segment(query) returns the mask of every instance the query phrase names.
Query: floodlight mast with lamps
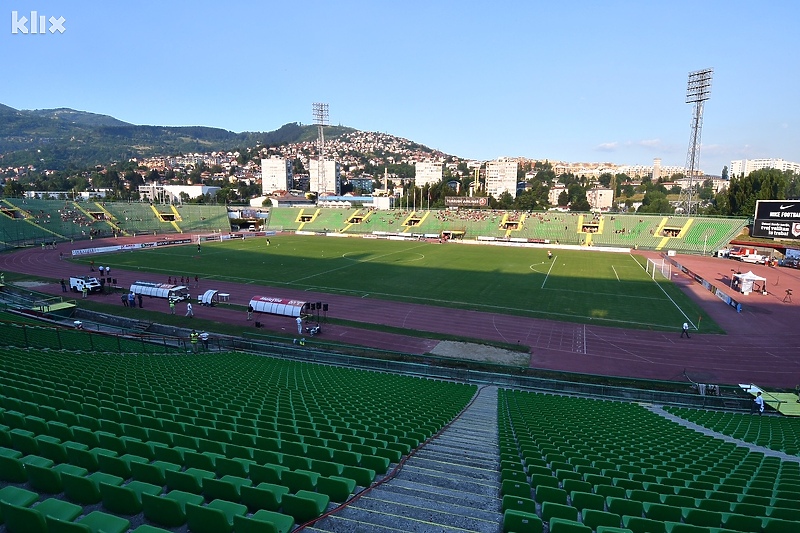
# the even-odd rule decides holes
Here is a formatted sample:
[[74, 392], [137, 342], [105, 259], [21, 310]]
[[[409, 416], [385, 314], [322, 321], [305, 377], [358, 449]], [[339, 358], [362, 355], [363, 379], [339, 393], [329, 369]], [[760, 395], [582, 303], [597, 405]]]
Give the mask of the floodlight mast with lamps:
[[323, 128], [328, 125], [329, 119], [329, 104], [325, 103], [313, 103], [312, 106], [314, 121], [318, 128], [318, 166], [317, 193], [323, 192], [322, 189], [325, 185], [325, 167], [324, 162], [325, 152], [324, 133]]
[[687, 215], [696, 214], [696, 206], [694, 198], [694, 179], [699, 166], [699, 161], [703, 120], [703, 112], [704, 102], [710, 98], [711, 87], [713, 75], [713, 67], [689, 73], [686, 97], [686, 103], [694, 103], [689, 146], [686, 165], [688, 183], [688, 187], [682, 190], [680, 203], [684, 208]]

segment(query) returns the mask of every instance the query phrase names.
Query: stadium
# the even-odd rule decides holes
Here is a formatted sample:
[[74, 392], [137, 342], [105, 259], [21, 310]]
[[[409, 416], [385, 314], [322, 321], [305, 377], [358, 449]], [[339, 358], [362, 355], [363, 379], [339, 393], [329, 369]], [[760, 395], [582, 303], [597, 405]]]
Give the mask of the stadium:
[[[279, 531], [644, 533], [793, 532], [800, 530], [800, 431], [797, 420], [798, 317], [790, 297], [800, 278], [793, 269], [709, 256], [730, 246], [747, 222], [741, 219], [613, 214], [275, 208], [254, 232], [233, 231], [226, 207], [8, 200], [2, 206], [3, 337], [0, 405], [0, 531], [213, 532]], [[134, 310], [119, 304], [133, 282], [179, 282], [196, 297], [214, 292], [208, 303], [197, 301], [193, 316], [173, 315], [164, 299], [148, 298]], [[320, 325], [317, 337], [295, 328], [295, 316], [258, 312], [247, 321], [247, 306], [258, 296], [302, 303], [305, 327]], [[111, 268], [102, 293], [85, 299], [64, 293], [58, 278], [96, 274], [100, 265]], [[745, 270], [764, 281], [749, 293], [734, 283]], [[189, 341], [192, 329], [212, 332], [208, 349]], [[760, 390], [767, 403], [765, 413], [752, 413], [752, 397]], [[688, 340], [681, 335], [681, 324], [690, 324]]]

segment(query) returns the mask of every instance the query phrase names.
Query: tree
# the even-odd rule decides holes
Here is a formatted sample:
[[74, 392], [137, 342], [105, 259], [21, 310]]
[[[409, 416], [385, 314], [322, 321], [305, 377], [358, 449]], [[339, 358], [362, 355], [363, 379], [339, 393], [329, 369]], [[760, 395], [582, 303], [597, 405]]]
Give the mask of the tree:
[[723, 180], [727, 180], [729, 179], [728, 172], [728, 167], [726, 166], [724, 166], [722, 170], [721, 177]]
[[558, 199], [558, 206], [566, 206], [568, 205], [570, 200], [569, 193], [565, 190], [559, 194]]
[[642, 203], [637, 212], [644, 213], [671, 213], [675, 210], [668, 201], [665, 193], [657, 190], [653, 190], [646, 193], [643, 199]]
[[7, 179], [4, 188], [4, 193], [5, 197], [21, 197], [24, 193], [24, 188], [22, 184], [15, 180]]
[[502, 209], [512, 209], [514, 204], [514, 197], [508, 191], [504, 191], [500, 196], [497, 203], [497, 208]]
[[764, 169], [751, 172], [749, 175], [731, 179], [728, 191], [728, 199], [730, 207], [731, 215], [752, 217], [755, 212], [755, 205], [757, 200], [781, 200], [786, 199], [786, 192], [788, 184], [788, 179], [792, 178], [793, 174], [775, 169]]

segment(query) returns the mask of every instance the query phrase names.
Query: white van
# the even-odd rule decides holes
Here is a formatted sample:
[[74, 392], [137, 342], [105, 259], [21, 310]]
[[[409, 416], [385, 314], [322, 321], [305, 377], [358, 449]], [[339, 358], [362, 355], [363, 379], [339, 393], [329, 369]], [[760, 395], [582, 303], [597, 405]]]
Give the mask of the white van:
[[70, 289], [74, 292], [81, 292], [85, 286], [89, 292], [98, 292], [102, 290], [102, 286], [97, 279], [98, 278], [87, 276], [81, 276], [79, 277], [70, 277], [69, 281]]
[[189, 288], [185, 286], [161, 283], [141, 281], [137, 281], [130, 286], [130, 291], [136, 295], [140, 295], [152, 297], [168, 299], [176, 301], [188, 300], [190, 297]]

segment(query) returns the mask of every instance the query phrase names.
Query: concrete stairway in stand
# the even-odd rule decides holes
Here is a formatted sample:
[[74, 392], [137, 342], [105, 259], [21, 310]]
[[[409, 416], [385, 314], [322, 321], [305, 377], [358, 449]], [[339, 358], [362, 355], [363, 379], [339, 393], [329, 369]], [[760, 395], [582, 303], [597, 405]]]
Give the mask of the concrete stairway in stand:
[[497, 418], [497, 390], [494, 386], [480, 388], [471, 405], [449, 426], [410, 457], [394, 477], [390, 473], [384, 481], [366, 492], [361, 497], [337, 510], [304, 530], [310, 532], [355, 533], [455, 533], [462, 532], [495, 533], [502, 531]]

